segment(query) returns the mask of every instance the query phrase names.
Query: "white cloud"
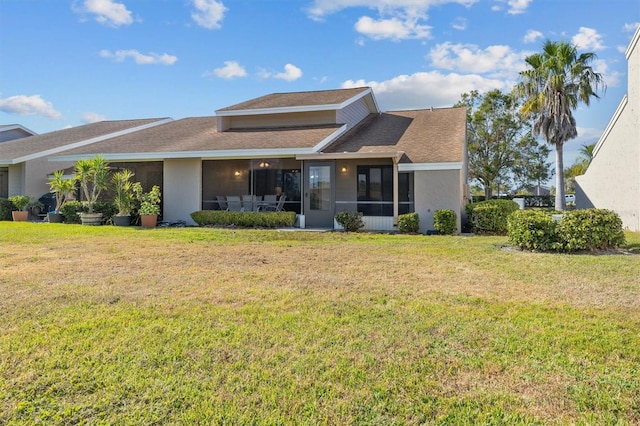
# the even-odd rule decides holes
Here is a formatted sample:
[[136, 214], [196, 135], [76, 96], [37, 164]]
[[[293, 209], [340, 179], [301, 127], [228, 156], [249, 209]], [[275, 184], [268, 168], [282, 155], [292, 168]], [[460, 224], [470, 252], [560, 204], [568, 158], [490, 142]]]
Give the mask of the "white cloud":
[[451, 24], [452, 28], [456, 29], [461, 31], [466, 29], [467, 27], [467, 21], [466, 19], [461, 17], [457, 17]]
[[284, 68], [284, 72], [278, 73], [273, 76], [274, 78], [289, 81], [294, 81], [300, 78], [303, 74], [301, 69], [292, 64], [286, 64]]
[[579, 32], [572, 39], [572, 43], [577, 46], [581, 50], [601, 50], [605, 47], [602, 41], [602, 36], [594, 29], [586, 27], [580, 27]]
[[506, 4], [507, 8], [507, 13], [513, 15], [521, 14], [525, 12], [532, 0], [493, 0], [496, 2], [491, 8], [492, 11], [503, 11], [503, 4]]
[[445, 42], [437, 45], [429, 52], [428, 56], [434, 66], [442, 69], [481, 74], [489, 73], [493, 77], [500, 77], [516, 78], [518, 72], [523, 68], [524, 58], [530, 53], [526, 52], [515, 52], [509, 46], [503, 45], [498, 45], [490, 46], [485, 49], [480, 49], [478, 46], [470, 44], [454, 44], [449, 42]]
[[177, 57], [165, 53], [160, 55], [152, 52], [146, 55], [141, 53], [134, 49], [126, 50], [118, 50], [114, 52], [105, 49], [100, 51], [100, 56], [104, 58], [109, 58], [121, 63], [128, 57], [133, 58], [136, 63], [142, 65], [155, 64], [172, 65], [177, 61]]
[[221, 1], [213, 0], [193, 0], [193, 5], [195, 10], [191, 15], [192, 18], [198, 25], [208, 29], [217, 29], [221, 28], [221, 22], [224, 18], [224, 14], [228, 10]]
[[105, 116], [98, 113], [92, 112], [86, 112], [81, 116], [81, 121], [84, 123], [94, 123], [106, 120]]
[[543, 33], [539, 31], [535, 30], [528, 30], [524, 37], [523, 38], [524, 43], [532, 43], [544, 37]]
[[284, 71], [280, 73], [272, 73], [265, 70], [261, 70], [258, 74], [259, 77], [264, 79], [269, 78], [281, 79], [287, 81], [294, 81], [300, 78], [303, 74], [301, 69], [292, 64], [286, 64], [284, 67]]
[[44, 100], [40, 95], [33, 95], [29, 96], [23, 95], [17, 95], [6, 98], [0, 99], [0, 111], [12, 114], [25, 115], [39, 115], [53, 119], [62, 119], [62, 114], [54, 109], [52, 103]]
[[428, 10], [431, 6], [452, 3], [461, 4], [468, 7], [481, 0], [314, 0], [312, 6], [307, 9], [307, 13], [310, 18], [316, 20], [321, 20], [326, 16], [348, 8], [360, 8], [364, 7], [387, 12], [395, 10], [419, 10], [424, 11]]
[[390, 39], [395, 41], [405, 39], [415, 39], [428, 38], [430, 35], [430, 27], [425, 25], [418, 24], [417, 19], [413, 18], [402, 20], [397, 17], [393, 17], [389, 19], [380, 19], [376, 20], [366, 16], [359, 18], [355, 25], [356, 31], [375, 40]]
[[208, 72], [203, 75], [206, 77], [215, 76], [220, 78], [227, 79], [231, 79], [239, 77], [244, 77], [248, 75], [245, 68], [235, 61], [224, 61], [224, 67], [214, 69], [212, 72]]
[[636, 22], [634, 23], [625, 23], [623, 27], [624, 31], [633, 33], [640, 25], [640, 22]]
[[133, 20], [130, 12], [123, 3], [118, 3], [111, 0], [85, 0], [82, 8], [76, 8], [76, 10], [82, 13], [87, 13], [95, 15], [95, 20], [104, 25], [117, 27], [123, 25], [127, 25], [132, 24]]
[[343, 83], [341, 87], [346, 88], [369, 86], [373, 88], [377, 99], [383, 110], [412, 109], [420, 109], [432, 107], [449, 107], [459, 101], [461, 94], [475, 90], [483, 93], [496, 88], [505, 91], [510, 89], [508, 83], [501, 79], [490, 79], [474, 74], [463, 75], [455, 73], [445, 74], [436, 71], [415, 73], [411, 75], [401, 75], [385, 81], [348, 80]]

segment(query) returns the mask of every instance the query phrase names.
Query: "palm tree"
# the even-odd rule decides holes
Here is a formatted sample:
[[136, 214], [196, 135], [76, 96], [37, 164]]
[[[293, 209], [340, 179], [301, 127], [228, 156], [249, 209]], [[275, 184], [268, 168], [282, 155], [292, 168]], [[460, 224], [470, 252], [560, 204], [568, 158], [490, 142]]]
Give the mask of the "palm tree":
[[593, 143], [591, 144], [587, 144], [583, 145], [580, 149], [580, 153], [585, 161], [587, 166], [591, 163], [592, 160], [594, 155], [594, 150], [596, 145], [597, 144]]
[[581, 102], [588, 106], [592, 97], [598, 98], [597, 90], [606, 88], [602, 75], [594, 71], [589, 63], [597, 57], [594, 53], [577, 54], [577, 47], [565, 41], [553, 42], [548, 40], [544, 43], [542, 53], [536, 53], [526, 58], [527, 69], [520, 73], [520, 81], [514, 88], [514, 95], [524, 98], [521, 114], [534, 117], [534, 134], [543, 136], [547, 143], [555, 146], [556, 154], [556, 192], [555, 201], [556, 209], [565, 210], [563, 156], [563, 143], [577, 136], [576, 122], [572, 112]]

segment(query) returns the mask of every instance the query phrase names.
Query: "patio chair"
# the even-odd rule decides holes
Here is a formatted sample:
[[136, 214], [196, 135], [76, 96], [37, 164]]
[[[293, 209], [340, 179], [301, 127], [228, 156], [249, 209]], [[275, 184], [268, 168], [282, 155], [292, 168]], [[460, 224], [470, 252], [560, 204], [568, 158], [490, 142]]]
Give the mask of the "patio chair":
[[246, 194], [248, 195], [243, 195], [241, 196], [242, 204], [243, 211], [252, 211], [255, 209], [257, 210], [256, 196], [254, 195], [250, 195]]
[[227, 210], [228, 208], [227, 202], [225, 196], [217, 196], [216, 198], [220, 210]]
[[284, 195], [285, 194], [281, 195], [276, 206], [273, 207], [267, 206], [264, 211], [272, 211], [279, 212], [284, 210], [284, 205], [286, 200], [286, 196]]
[[232, 211], [236, 211], [238, 212], [243, 211], [242, 205], [241, 201], [240, 196], [228, 196], [226, 197], [227, 205], [227, 209], [225, 210]]
[[277, 205], [277, 195], [275, 194], [265, 194], [263, 198], [264, 199], [262, 203], [260, 203], [260, 206], [259, 211], [265, 211], [269, 209], [274, 209]]

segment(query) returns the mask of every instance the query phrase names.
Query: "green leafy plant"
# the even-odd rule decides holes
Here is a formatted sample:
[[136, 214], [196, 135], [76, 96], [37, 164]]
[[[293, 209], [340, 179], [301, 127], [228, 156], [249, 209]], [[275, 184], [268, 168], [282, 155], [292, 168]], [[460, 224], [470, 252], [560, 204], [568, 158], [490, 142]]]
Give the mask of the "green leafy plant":
[[109, 172], [109, 165], [105, 158], [101, 156], [97, 156], [90, 159], [86, 159], [78, 160], [75, 165], [76, 180], [79, 182], [88, 207], [87, 213], [91, 214], [94, 213], [94, 206], [100, 195], [101, 191], [107, 188], [107, 183]]
[[28, 196], [24, 195], [16, 195], [8, 197], [8, 200], [14, 205], [15, 209], [15, 210], [22, 211], [26, 209], [26, 208], [32, 200], [32, 198]]
[[510, 243], [526, 250], [537, 251], [554, 251], [562, 249], [562, 244], [561, 237], [557, 230], [558, 226], [558, 222], [553, 220], [551, 212], [536, 210], [519, 210], [511, 214], [508, 218], [508, 236]]
[[134, 197], [133, 188], [134, 184], [131, 180], [135, 173], [127, 169], [123, 169], [113, 174], [111, 180], [114, 192], [114, 203], [117, 209], [117, 215], [122, 216], [129, 216], [134, 206]]
[[434, 227], [440, 234], [447, 235], [451, 235], [457, 232], [457, 217], [456, 213], [452, 210], [446, 209], [442, 209], [434, 212]]
[[133, 192], [140, 205], [138, 212], [139, 215], [160, 215], [160, 210], [161, 194], [159, 186], [155, 185], [152, 188], [149, 192], [144, 192], [140, 182], [133, 183]]
[[419, 217], [418, 213], [413, 212], [411, 213], [403, 214], [398, 216], [398, 229], [400, 233], [417, 233], [419, 229]]
[[81, 220], [79, 214], [87, 211], [86, 210], [81, 202], [73, 200], [75, 201], [68, 201], [61, 207], [60, 212], [63, 216], [65, 223], [73, 224], [77, 224], [81, 223]]
[[10, 213], [16, 209], [14, 205], [10, 200], [6, 199], [0, 199], [0, 221], [8, 221], [12, 220], [12, 213]]
[[48, 183], [50, 187], [50, 192], [55, 195], [56, 203], [55, 212], [60, 213], [62, 207], [74, 193], [76, 180], [74, 179], [68, 179], [64, 178], [64, 170], [59, 170], [54, 172], [52, 176], [49, 178]]
[[342, 226], [346, 232], [356, 232], [365, 226], [362, 220], [362, 213], [348, 212], [338, 212], [335, 217], [336, 222]]

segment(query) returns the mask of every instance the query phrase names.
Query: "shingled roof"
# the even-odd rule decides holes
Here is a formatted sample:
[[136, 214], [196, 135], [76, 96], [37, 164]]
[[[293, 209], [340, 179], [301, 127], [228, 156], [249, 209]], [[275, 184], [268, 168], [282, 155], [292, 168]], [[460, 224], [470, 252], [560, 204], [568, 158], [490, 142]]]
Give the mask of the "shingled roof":
[[262, 128], [216, 132], [216, 117], [193, 117], [174, 121], [142, 131], [108, 139], [89, 146], [81, 147], [65, 152], [65, 156], [79, 156], [98, 152], [107, 156], [111, 154], [130, 154], [134, 157], [138, 154], [160, 153], [159, 158], [164, 153], [183, 153], [188, 157], [191, 152], [195, 156], [217, 156], [217, 151], [240, 150], [288, 149], [311, 149], [342, 127], [341, 125], [330, 125], [280, 128]]
[[42, 156], [48, 153], [64, 151], [65, 147], [103, 137], [121, 132], [126, 131], [167, 119], [155, 118], [150, 119], [145, 119], [110, 121], [104, 121], [28, 137], [11, 141], [4, 142], [0, 144], [0, 164], [11, 164], [16, 162], [23, 161], [28, 157], [34, 155]]
[[302, 107], [334, 105], [339, 105], [360, 94], [371, 89], [367, 87], [344, 89], [283, 93], [276, 93], [267, 95], [250, 100], [218, 110], [216, 113], [234, 111], [272, 109], [298, 107]]
[[390, 112], [378, 114], [372, 114], [322, 152], [329, 153], [339, 153], [348, 152], [367, 153], [399, 151], [406, 153], [399, 162], [404, 163], [425, 163], [462, 162], [465, 156], [466, 124], [466, 108], [446, 108]]

